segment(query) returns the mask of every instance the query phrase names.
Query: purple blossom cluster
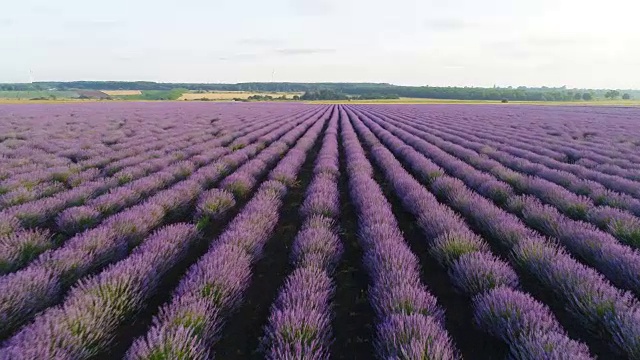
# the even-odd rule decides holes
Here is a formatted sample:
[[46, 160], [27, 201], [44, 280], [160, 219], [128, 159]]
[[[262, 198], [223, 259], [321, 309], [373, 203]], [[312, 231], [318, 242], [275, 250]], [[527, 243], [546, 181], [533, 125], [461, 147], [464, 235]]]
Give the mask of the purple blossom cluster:
[[[614, 193], [609, 190], [597, 188], [589, 182], [582, 187], [578, 187], [582, 180], [575, 176], [560, 179], [556, 174], [558, 170], [549, 170], [555, 177], [546, 176], [550, 181], [540, 178], [540, 172], [532, 173], [536, 176], [529, 176], [520, 181], [514, 183], [520, 185], [519, 190], [536, 196], [542, 201], [555, 206], [564, 213], [573, 218], [589, 221], [612, 234], [622, 241], [637, 248], [640, 237], [640, 220], [635, 216], [621, 209], [626, 209], [636, 215], [640, 215], [640, 201], [624, 197], [624, 195]], [[486, 160], [482, 161], [471, 160], [475, 163], [481, 164], [481, 169], [492, 172], [498, 176], [506, 173], [500, 170], [495, 161]], [[594, 202], [583, 196], [577, 195], [570, 191], [580, 194], [587, 194]], [[504, 181], [514, 181], [514, 178], [506, 177]], [[599, 204], [610, 205], [611, 207], [593, 206]], [[565, 186], [570, 192], [559, 185]], [[475, 159], [479, 157], [474, 153]]]
[[530, 295], [505, 287], [500, 287], [488, 293], [480, 295], [474, 299], [474, 321], [493, 335], [510, 344], [510, 357], [516, 359], [592, 359], [586, 345], [573, 341], [566, 336], [555, 318], [548, 308], [535, 300]]
[[640, 249], [640, 218], [619, 209], [604, 206], [594, 208], [587, 214], [589, 221], [613, 235], [622, 242], [636, 249]]
[[339, 194], [337, 184], [338, 178], [340, 174], [339, 167], [339, 158], [337, 132], [337, 124], [338, 112], [336, 111], [332, 116], [330, 123], [326, 130], [322, 146], [318, 154], [314, 167], [314, 176], [306, 191], [304, 200], [300, 210], [301, 215], [306, 218], [313, 215], [318, 215], [330, 218], [337, 218], [340, 208]]
[[[91, 167], [84, 169], [76, 165], [69, 168], [55, 168], [47, 170], [48, 176], [44, 177], [36, 175], [24, 180], [17, 178], [13, 178], [17, 190], [29, 191], [29, 198], [9, 205], [15, 205], [23, 203], [29, 200], [34, 200], [42, 197], [60, 193], [68, 187], [74, 188], [98, 179], [101, 174], [99, 169]], [[143, 156], [138, 154], [130, 156], [130, 149], [126, 153], [127, 157], [123, 158], [108, 165], [103, 171], [108, 175], [114, 174], [112, 169], [121, 169], [122, 173], [112, 177], [110, 182], [111, 186], [116, 186], [148, 174], [153, 171], [158, 171], [166, 166], [170, 163], [170, 159], [166, 158], [155, 159], [146, 163], [142, 163], [143, 161], [151, 158], [155, 155], [154, 150], [158, 149], [164, 145], [162, 142], [155, 142], [142, 150]], [[216, 140], [212, 141], [208, 136], [201, 139], [195, 139], [187, 133], [181, 136], [176, 136], [175, 141], [181, 142], [184, 147], [191, 146], [188, 141], [202, 142], [207, 141], [213, 145]], [[37, 190], [40, 185], [47, 186], [52, 190], [44, 191]], [[31, 186], [36, 182], [33, 178], [48, 182], [42, 182], [33, 187]], [[188, 130], [188, 132], [193, 132], [193, 130]], [[118, 167], [121, 162], [122, 166]]]
[[0, 196], [0, 208], [5, 208], [21, 204], [41, 198], [50, 196], [64, 189], [63, 185], [59, 183], [42, 183], [31, 186], [23, 187], [19, 187]]
[[197, 221], [201, 221], [205, 220], [208, 221], [218, 219], [230, 209], [234, 207], [236, 203], [233, 194], [225, 190], [215, 189], [211, 189], [201, 194], [198, 200], [196, 211], [194, 216]]
[[13, 271], [29, 262], [39, 254], [52, 247], [52, 242], [50, 241], [51, 235], [48, 230], [22, 230], [5, 235], [0, 236], [0, 274], [4, 274]]
[[61, 248], [43, 253], [27, 267], [17, 272], [0, 277], [0, 289], [4, 290], [0, 295], [0, 302], [3, 306], [0, 310], [0, 317], [7, 319], [0, 324], [0, 333], [4, 334], [18, 327], [41, 310], [57, 302], [65, 291], [79, 279], [93, 271], [97, 270], [110, 263], [124, 258], [127, 254], [127, 250], [135, 244], [153, 229], [162, 223], [164, 212], [162, 208], [151, 203], [146, 203], [117, 214], [102, 226], [84, 232], [68, 240]]
[[[75, 234], [81, 230], [99, 223], [104, 217], [134, 203], [138, 202], [143, 196], [149, 196], [155, 191], [179, 180], [193, 171], [193, 164], [183, 161], [170, 166], [159, 172], [148, 177], [142, 178], [128, 184], [124, 187], [116, 188], [111, 191], [117, 191], [99, 197], [88, 203], [95, 211], [84, 208], [70, 208], [58, 216], [58, 231], [71, 235]], [[157, 194], [156, 202], [163, 206], [168, 214], [187, 210], [193, 197], [201, 190], [195, 183], [177, 184], [168, 191], [162, 191]], [[49, 247], [41, 247], [34, 250], [33, 258]], [[43, 223], [51, 216], [47, 216], [43, 218], [39, 218], [38, 223]], [[212, 155], [217, 156], [226, 152], [215, 151]], [[197, 181], [202, 185], [209, 185], [201, 181]], [[42, 208], [33, 210], [41, 212]], [[212, 157], [208, 162], [216, 159]], [[94, 211], [100, 212], [97, 216]], [[53, 207], [49, 210], [59, 209]], [[48, 246], [53, 247], [55, 243]], [[204, 166], [201, 170], [206, 170]]]
[[[127, 354], [128, 358], [139, 358], [172, 356], [179, 353], [185, 349], [185, 343], [189, 344], [188, 351], [198, 358], [207, 358], [209, 353], [209, 345], [215, 342], [226, 315], [240, 303], [244, 289], [248, 286], [251, 273], [251, 263], [260, 255], [262, 247], [272, 232], [277, 222], [278, 210], [287, 188], [279, 182], [267, 181], [262, 185], [253, 198], [212, 246], [209, 252], [194, 265], [182, 281], [174, 294], [174, 299], [169, 305], [165, 306], [154, 320], [154, 325], [145, 337], [137, 340]], [[241, 165], [260, 152], [256, 159], [261, 160], [250, 167], [243, 166], [226, 179], [244, 171], [249, 174], [265, 164], [277, 160], [302, 134], [315, 120], [313, 112], [311, 116], [298, 117], [296, 122], [272, 130], [264, 141], [244, 146], [238, 146], [234, 152], [223, 158], [209, 170], [193, 174], [194, 181], [201, 185], [208, 185], [213, 183], [232, 169]], [[180, 339], [183, 343], [178, 343], [175, 339]], [[271, 147], [266, 146], [273, 142]]]
[[[492, 180], [485, 174], [480, 173], [470, 166], [454, 158], [445, 154], [435, 158], [442, 166], [446, 168], [449, 172], [458, 176], [473, 188], [477, 190], [485, 196], [498, 200], [494, 195], [496, 190], [489, 190], [497, 186], [494, 179], [490, 185], [481, 186], [482, 183], [487, 184], [483, 179], [487, 181]], [[618, 234], [627, 234], [627, 238], [633, 239], [637, 225], [636, 218], [629, 214], [625, 216], [620, 214], [622, 212], [616, 212], [615, 216], [620, 215], [620, 220], [616, 223], [619, 225]], [[589, 209], [580, 205], [571, 205], [575, 213], [582, 213], [586, 216], [590, 213], [596, 214], [606, 210], [606, 208], [595, 208]], [[441, 155], [443, 152], [431, 145], [425, 145], [425, 142], [406, 132], [399, 133], [410, 138], [415, 142], [420, 142], [424, 146], [425, 154], [428, 149], [430, 154], [440, 152]], [[622, 251], [627, 253], [626, 257], [634, 257], [633, 252], [627, 248], [613, 245], [617, 249], [612, 249], [611, 257], [616, 257], [612, 254], [618, 254]], [[589, 227], [563, 218], [559, 213], [555, 217], [559, 217], [566, 223], [573, 224], [573, 227], [580, 227], [584, 229]], [[604, 242], [608, 244], [612, 242], [612, 238], [602, 233], [591, 231], [600, 238], [607, 238]], [[604, 219], [598, 222], [603, 225], [615, 221], [603, 215]], [[635, 260], [627, 261], [628, 266], [634, 267]], [[525, 183], [527, 178], [519, 182], [515, 180], [515, 183]], [[557, 234], [548, 233], [551, 237]], [[506, 176], [513, 180], [508, 173]], [[507, 198], [512, 197], [514, 195], [508, 195]], [[608, 210], [606, 214], [612, 214]], [[539, 192], [538, 197], [542, 196]], [[525, 185], [519, 185], [520, 188]], [[500, 199], [504, 200], [504, 196]]]
[[0, 236], [5, 236], [10, 235], [16, 232], [21, 229], [21, 226], [19, 220], [13, 216], [4, 213], [0, 213]]

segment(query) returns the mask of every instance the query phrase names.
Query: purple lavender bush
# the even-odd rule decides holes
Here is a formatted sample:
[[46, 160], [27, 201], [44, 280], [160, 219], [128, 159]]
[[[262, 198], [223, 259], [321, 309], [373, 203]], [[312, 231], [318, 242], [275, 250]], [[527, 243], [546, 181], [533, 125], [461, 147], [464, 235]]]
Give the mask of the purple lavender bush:
[[67, 208], [66, 210], [59, 214], [56, 220], [57, 230], [68, 235], [72, 235], [81, 232], [94, 226], [100, 221], [101, 213], [92, 207], [86, 206]]

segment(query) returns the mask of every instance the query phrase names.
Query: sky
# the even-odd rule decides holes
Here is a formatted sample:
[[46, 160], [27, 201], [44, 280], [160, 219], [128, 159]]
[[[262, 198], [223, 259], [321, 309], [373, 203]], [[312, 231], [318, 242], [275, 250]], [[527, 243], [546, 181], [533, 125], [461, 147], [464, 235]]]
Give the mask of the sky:
[[600, 1], [590, 0], [459, 0], [455, 1], [411, 0], [246, 0], [242, 1], [202, 0], [120, 0], [98, 1], [74, 0], [21, 0], [3, 2], [0, 12], [0, 82], [96, 80], [143, 80], [165, 82], [193, 82], [230, 83], [256, 81], [331, 82], [382, 82], [405, 85], [458, 86], [566, 86], [572, 88], [640, 88], [640, 32], [637, 27], [640, 4], [637, 0]]

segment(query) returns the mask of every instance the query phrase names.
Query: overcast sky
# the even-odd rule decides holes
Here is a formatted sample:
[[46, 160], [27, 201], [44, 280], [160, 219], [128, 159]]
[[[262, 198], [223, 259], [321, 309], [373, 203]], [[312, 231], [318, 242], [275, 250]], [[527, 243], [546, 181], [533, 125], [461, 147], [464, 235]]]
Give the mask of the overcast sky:
[[98, 1], [76, 0], [21, 0], [3, 2], [0, 12], [0, 82], [28, 82], [31, 69], [35, 80], [144, 80], [170, 82], [233, 82], [278, 81], [317, 82], [321, 81], [382, 82], [411, 85], [536, 86], [556, 86], [610, 88], [640, 88], [640, 33], [638, 22], [640, 3], [636, 0], [601, 1], [589, 0], [459, 0], [455, 1], [409, 0], [246, 0], [242, 1], [218, 0], [118, 0]]

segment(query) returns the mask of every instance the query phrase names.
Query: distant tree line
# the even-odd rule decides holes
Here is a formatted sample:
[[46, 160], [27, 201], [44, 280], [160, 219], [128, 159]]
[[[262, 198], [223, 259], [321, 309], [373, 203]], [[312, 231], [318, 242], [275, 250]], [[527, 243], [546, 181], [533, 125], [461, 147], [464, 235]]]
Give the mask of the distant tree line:
[[317, 91], [306, 91], [299, 99], [307, 101], [320, 100], [347, 100], [349, 99], [345, 94], [337, 92], [333, 90], [324, 89]]
[[369, 94], [363, 94], [358, 96], [357, 98], [363, 100], [367, 100], [386, 99], [398, 99], [401, 97], [396, 94], [376, 93], [371, 93]]
[[[576, 89], [541, 87], [537, 88], [527, 87], [495, 87], [491, 88], [467, 87], [400, 86], [384, 83], [295, 83], [283, 82], [261, 83], [257, 82], [230, 84], [165, 83], [139, 81], [135, 82], [105, 81], [77, 81], [73, 82], [39, 82], [28, 84], [0, 84], [0, 90], [11, 91], [64, 90], [77, 89], [88, 90], [133, 90], [152, 91], [172, 91], [176, 89], [185, 89], [189, 91], [234, 91], [257, 92], [299, 92], [308, 93], [309, 97], [321, 100], [337, 100], [349, 98], [374, 99], [394, 97], [402, 97], [471, 100], [499, 100], [506, 99], [510, 101], [566, 101], [591, 100], [600, 98], [611, 99], [621, 99], [640, 98], [640, 90], [628, 90], [624, 91], [601, 89]], [[337, 97], [336, 99], [323, 99], [328, 96]]]
[[307, 101], [320, 100], [363, 100], [386, 99], [397, 99], [400, 97], [398, 95], [394, 94], [373, 93], [353, 96], [347, 95], [343, 93], [332, 90], [324, 89], [316, 91], [308, 91], [303, 94], [299, 99]]
[[286, 95], [282, 95], [278, 97], [276, 97], [269, 95], [263, 95], [257, 94], [248, 97], [248, 100], [266, 101], [285, 100], [289, 100]]

